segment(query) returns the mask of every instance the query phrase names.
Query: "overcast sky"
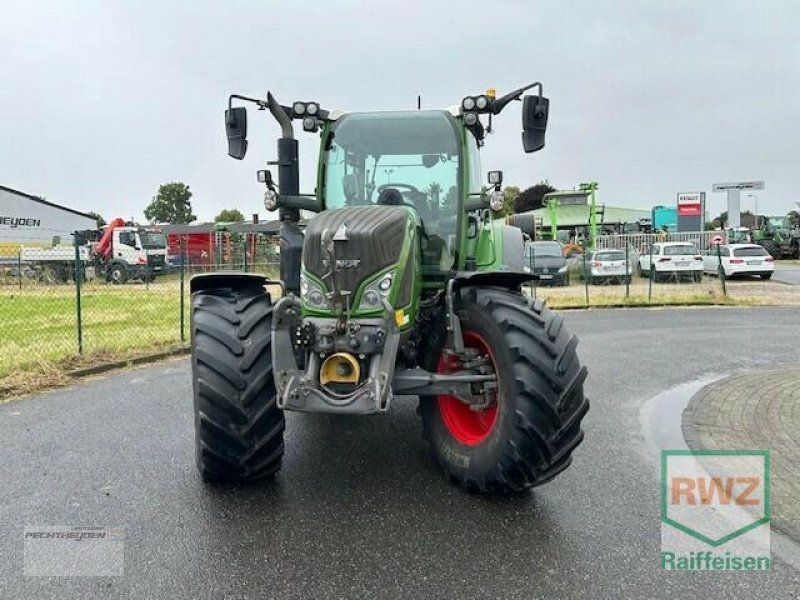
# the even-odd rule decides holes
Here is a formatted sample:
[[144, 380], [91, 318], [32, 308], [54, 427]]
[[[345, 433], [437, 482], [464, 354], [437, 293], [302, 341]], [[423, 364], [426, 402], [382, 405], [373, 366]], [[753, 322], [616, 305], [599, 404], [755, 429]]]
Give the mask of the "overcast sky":
[[[521, 150], [519, 104], [501, 114], [483, 152], [483, 170], [504, 169], [506, 182], [524, 187], [544, 179], [563, 189], [591, 179], [600, 182], [599, 199], [608, 205], [649, 208], [656, 203], [673, 204], [679, 191], [707, 191], [711, 216], [724, 209], [724, 194], [710, 194], [712, 182], [764, 179], [767, 189], [759, 194], [759, 212], [784, 213], [798, 202], [800, 119], [800, 2], [675, 1], [583, 2], [494, 1], [290, 2], [9, 1], [3, 0], [0, 10], [0, 183], [81, 210], [96, 210], [109, 219], [116, 216], [143, 218], [142, 211], [162, 182], [183, 181], [191, 186], [195, 214], [209, 220], [223, 207], [265, 215], [255, 170], [274, 157], [278, 128], [264, 114], [251, 111], [249, 156], [242, 162], [227, 158], [223, 114], [228, 94], [235, 92], [264, 97], [269, 88], [284, 105], [296, 99], [317, 100], [325, 107], [354, 110], [414, 108], [418, 92], [426, 109], [457, 104], [464, 95], [495, 87], [500, 94], [529, 81], [541, 80], [552, 103], [545, 150], [527, 156]], [[303, 191], [311, 191], [318, 138], [301, 133]], [[753, 204], [742, 194], [742, 210]]]

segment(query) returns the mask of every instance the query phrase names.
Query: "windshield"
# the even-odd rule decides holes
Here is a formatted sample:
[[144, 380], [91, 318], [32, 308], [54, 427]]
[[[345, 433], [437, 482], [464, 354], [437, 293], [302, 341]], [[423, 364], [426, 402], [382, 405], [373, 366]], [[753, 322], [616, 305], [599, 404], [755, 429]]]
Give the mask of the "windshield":
[[442, 111], [415, 111], [411, 112], [357, 113], [344, 116], [334, 125], [325, 150], [324, 201], [327, 209], [368, 205], [406, 205], [415, 209], [423, 228], [423, 262], [440, 270], [451, 269], [457, 248], [456, 233], [458, 216], [459, 146], [458, 131], [452, 118]]
[[733, 253], [735, 257], [750, 257], [767, 256], [768, 254], [765, 248], [761, 246], [752, 246], [748, 247], [735, 249]]
[[554, 243], [535, 243], [528, 246], [528, 255], [535, 257], [562, 257], [563, 253], [560, 244]]
[[154, 249], [162, 249], [166, 247], [166, 238], [163, 233], [145, 232], [141, 232], [140, 237], [143, 248]]
[[688, 244], [682, 245], [664, 246], [663, 253], [665, 255], [671, 256], [680, 255], [690, 255], [697, 254], [697, 251], [694, 245]]

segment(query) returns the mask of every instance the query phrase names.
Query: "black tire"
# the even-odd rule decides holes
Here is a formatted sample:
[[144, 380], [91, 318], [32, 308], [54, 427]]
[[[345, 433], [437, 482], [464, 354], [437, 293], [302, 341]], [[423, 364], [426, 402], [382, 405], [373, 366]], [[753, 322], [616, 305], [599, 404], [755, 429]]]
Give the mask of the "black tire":
[[703, 278], [703, 273], [701, 272], [697, 272], [693, 274], [693, 279], [695, 283], [699, 283], [702, 282]]
[[773, 273], [761, 273], [763, 274], [759, 274], [761, 279], [764, 280], [768, 280], [772, 278]]
[[128, 270], [126, 264], [117, 260], [108, 265], [106, 273], [107, 273], [107, 281], [113, 284], [120, 285], [125, 283], [128, 279]]
[[197, 467], [205, 481], [226, 482], [250, 482], [273, 475], [280, 469], [284, 447], [283, 434], [285, 424], [283, 412], [277, 407], [271, 355], [271, 331], [272, 307], [270, 298], [261, 286], [250, 286], [242, 289], [218, 288], [198, 291], [192, 294], [192, 368], [194, 399]]
[[[429, 441], [435, 458], [448, 477], [470, 491], [491, 492], [517, 492], [545, 483], [570, 465], [573, 451], [585, 437], [579, 424], [590, 406], [582, 390], [587, 371], [580, 363], [576, 353], [577, 338], [563, 324], [563, 317], [552, 312], [539, 299], [529, 304], [520, 293], [499, 288], [468, 288], [463, 291], [459, 314], [464, 332], [475, 332], [486, 340], [493, 355], [499, 383], [496, 420], [484, 440], [476, 444], [466, 444], [458, 440], [444, 420], [438, 397], [426, 396], [421, 398], [420, 411], [423, 421], [423, 435]], [[421, 361], [428, 370], [436, 370], [442, 346], [443, 333], [428, 346], [428, 352]]]
[[771, 256], [776, 259], [781, 259], [781, 251], [777, 244], [776, 244], [771, 240], [764, 240], [760, 242], [760, 243]]

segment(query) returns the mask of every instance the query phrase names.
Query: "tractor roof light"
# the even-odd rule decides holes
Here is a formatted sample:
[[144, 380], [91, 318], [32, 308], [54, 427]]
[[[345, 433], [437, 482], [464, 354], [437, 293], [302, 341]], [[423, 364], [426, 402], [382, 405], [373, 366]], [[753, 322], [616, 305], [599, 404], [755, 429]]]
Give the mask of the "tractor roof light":
[[475, 105], [477, 109], [481, 111], [486, 110], [489, 104], [489, 100], [487, 96], [483, 95], [480, 95], [475, 98]]
[[292, 117], [297, 118], [302, 117], [306, 112], [307, 107], [305, 103], [297, 101], [293, 103], [292, 108]]
[[472, 127], [476, 125], [478, 121], [478, 117], [477, 113], [473, 112], [466, 112], [464, 115], [464, 121], [467, 127]]
[[319, 104], [315, 102], [308, 102], [306, 105], [306, 112], [308, 115], [315, 116], [319, 113]]
[[464, 98], [463, 97], [461, 105], [463, 111], [470, 111], [475, 109], [476, 104], [475, 97], [468, 96]]
[[304, 118], [302, 122], [304, 131], [312, 133], [316, 132], [318, 128], [318, 122], [316, 118], [309, 116]]

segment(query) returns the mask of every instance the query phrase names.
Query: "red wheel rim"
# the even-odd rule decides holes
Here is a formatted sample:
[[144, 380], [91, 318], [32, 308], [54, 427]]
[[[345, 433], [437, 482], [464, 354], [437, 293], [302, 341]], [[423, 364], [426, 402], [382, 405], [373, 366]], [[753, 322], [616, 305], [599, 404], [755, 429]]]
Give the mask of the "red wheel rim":
[[[492, 431], [497, 420], [498, 409], [497, 398], [493, 405], [485, 409], [476, 411], [472, 409], [453, 395], [438, 395], [438, 402], [439, 410], [446, 428], [457, 441], [468, 446], [474, 446], [478, 445], [488, 438]], [[473, 331], [464, 331], [463, 336], [465, 346], [479, 350], [483, 354], [489, 357], [493, 368], [497, 373], [494, 358], [485, 340], [479, 335]], [[454, 358], [443, 353], [439, 360], [437, 367], [437, 373], [448, 373], [458, 369], [457, 362]]]

